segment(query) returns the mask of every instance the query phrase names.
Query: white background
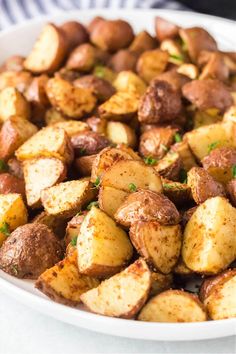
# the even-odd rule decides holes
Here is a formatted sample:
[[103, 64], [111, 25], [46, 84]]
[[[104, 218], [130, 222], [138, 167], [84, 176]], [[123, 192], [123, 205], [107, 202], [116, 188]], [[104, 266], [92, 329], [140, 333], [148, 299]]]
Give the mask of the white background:
[[180, 353], [186, 353], [190, 354], [195, 353], [227, 353], [231, 354], [236, 353], [236, 337], [231, 337], [214, 340], [200, 341], [196, 342], [160, 342], [136, 340], [122, 338], [100, 334], [81, 329], [55, 320], [39, 313], [19, 303], [7, 295], [0, 292], [0, 354], [65, 354], [100, 353]]

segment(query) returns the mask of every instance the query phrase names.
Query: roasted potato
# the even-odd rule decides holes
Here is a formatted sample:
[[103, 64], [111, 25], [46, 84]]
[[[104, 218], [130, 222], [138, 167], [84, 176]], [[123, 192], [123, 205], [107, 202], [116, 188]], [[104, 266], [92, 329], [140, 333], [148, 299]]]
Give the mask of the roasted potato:
[[181, 248], [181, 243], [182, 237], [180, 225], [176, 225], [168, 226], [159, 224], [157, 221], [149, 221], [145, 222], [139, 221], [132, 224], [129, 232], [131, 240], [134, 246], [140, 255], [144, 257], [147, 262], [155, 269], [163, 274], [167, 274], [171, 272], [176, 264], [178, 260], [180, 254]]
[[197, 296], [181, 290], [168, 290], [161, 293], [152, 298], [143, 308], [138, 316], [138, 320], [142, 321], [153, 322], [201, 322], [207, 320], [207, 314], [203, 304], [200, 301]]
[[63, 182], [51, 187], [44, 189], [41, 193], [41, 199], [43, 206], [48, 214], [64, 218], [68, 218], [73, 216], [80, 211], [82, 207], [90, 202], [95, 196], [96, 192], [93, 188], [91, 183], [85, 179], [83, 180], [78, 180]]
[[62, 121], [54, 123], [53, 126], [55, 127], [64, 129], [69, 137], [73, 137], [73, 136], [86, 131], [89, 131], [90, 129], [87, 123], [81, 121], [69, 120], [64, 120], [66, 121]]
[[95, 133], [105, 134], [106, 132], [107, 121], [106, 120], [99, 117], [93, 116], [86, 119], [86, 122], [92, 131], [97, 132]]
[[79, 173], [80, 176], [85, 177], [90, 176], [92, 172], [92, 167], [97, 156], [97, 154], [93, 155], [90, 155], [82, 156], [78, 158], [76, 158], [74, 162], [74, 166], [75, 170]]
[[63, 32], [66, 38], [66, 42], [68, 49], [69, 52], [77, 46], [85, 42], [88, 42], [89, 38], [88, 32], [87, 31], [85, 27], [80, 23], [76, 21], [70, 21], [63, 23], [60, 27], [60, 28]]
[[109, 61], [108, 64], [108, 65], [114, 72], [118, 73], [124, 71], [129, 71], [127, 70], [135, 71], [136, 65], [138, 59], [138, 55], [134, 52], [133, 52], [128, 49], [121, 49], [113, 55], [112, 56]]
[[179, 31], [179, 27], [173, 23], [161, 17], [157, 16], [155, 18], [155, 31], [158, 41], [162, 42], [163, 40], [177, 37]]
[[52, 108], [47, 109], [45, 113], [44, 119], [47, 126], [49, 126], [59, 122], [65, 122], [67, 117], [61, 112], [57, 110], [53, 107], [50, 107]]
[[144, 260], [139, 259], [123, 271], [104, 281], [96, 288], [89, 291], [81, 295], [81, 299], [82, 301], [90, 311], [106, 316], [126, 318], [133, 318], [139, 311], [146, 301], [150, 290], [151, 282], [151, 274]]
[[14, 231], [11, 234], [4, 243], [0, 250], [0, 268], [11, 275], [20, 278], [28, 278], [35, 279], [48, 268], [49, 268], [59, 261], [63, 255], [63, 250], [59, 242], [51, 230], [46, 225], [38, 223], [31, 223], [20, 226]]
[[136, 146], [137, 139], [136, 136], [135, 131], [128, 125], [124, 123], [120, 122], [113, 121], [109, 121], [107, 124], [107, 128], [106, 133], [107, 137], [112, 143], [117, 144], [124, 144], [133, 148]]
[[133, 249], [126, 232], [116, 225], [114, 221], [105, 213], [99, 209], [93, 206], [85, 217], [80, 228], [77, 240], [78, 264], [79, 272], [86, 275], [102, 277], [114, 274], [121, 270], [125, 266], [132, 256]]
[[18, 90], [13, 87], [8, 87], [0, 91], [0, 121], [3, 122], [13, 115], [16, 115], [21, 116], [26, 119], [30, 119], [30, 107], [29, 103], [25, 98]]
[[144, 81], [137, 75], [131, 71], [121, 71], [117, 76], [113, 83], [113, 85], [116, 89], [118, 91], [125, 91], [123, 92], [131, 91], [135, 92], [141, 96], [145, 92], [147, 87]]
[[53, 233], [58, 237], [56, 238], [62, 239], [65, 237], [66, 227], [66, 220], [61, 218], [58, 218], [52, 215], [47, 214], [44, 210], [37, 215], [35, 216], [31, 222], [36, 223], [44, 224], [45, 225], [53, 231]]
[[228, 193], [230, 200], [233, 206], [236, 207], [236, 179], [234, 178], [233, 180], [229, 181], [226, 187], [226, 189]]
[[[186, 210], [182, 212], [181, 219], [181, 224], [184, 229], [186, 225], [192, 216], [193, 214], [196, 210], [198, 206], [193, 206], [195, 207], [191, 207], [191, 208]], [[180, 262], [183, 263], [183, 262], [184, 261]]]
[[184, 262], [181, 256], [180, 257], [173, 271], [173, 273], [177, 275], [179, 278], [184, 280], [188, 279], [190, 280], [191, 278], [189, 277], [193, 276], [194, 272], [188, 268], [187, 267]]
[[157, 162], [157, 163], [154, 167], [159, 174], [163, 177], [170, 180], [174, 181], [178, 181], [182, 167], [182, 160], [179, 154], [175, 152], [171, 151], [170, 151], [166, 153], [166, 154], [162, 159]]
[[197, 66], [193, 64], [187, 63], [182, 63], [177, 69], [177, 73], [181, 74], [183, 76], [188, 77], [188, 78], [193, 80], [198, 78], [199, 75], [199, 71]]
[[182, 206], [192, 202], [191, 188], [185, 183], [182, 183], [173, 181], [163, 178], [162, 177], [162, 182], [163, 190], [164, 194], [175, 204], [178, 206]]
[[142, 53], [138, 59], [136, 69], [138, 74], [144, 81], [148, 83], [158, 75], [165, 71], [166, 68], [168, 63], [169, 54], [165, 51], [163, 51], [159, 49], [152, 49], [154, 50], [149, 50]]
[[73, 82], [74, 86], [84, 88], [91, 89], [94, 94], [97, 98], [99, 102], [103, 102], [107, 100], [115, 93], [115, 89], [114, 88], [109, 81], [103, 79], [95, 76], [96, 75], [86, 75], [79, 78]]
[[215, 52], [210, 54], [210, 57], [207, 63], [203, 68], [200, 76], [199, 77], [200, 80], [213, 79], [217, 79], [224, 82], [227, 82], [229, 75], [230, 74], [229, 69], [224, 60], [224, 57], [219, 52]]
[[16, 177], [17, 176], [12, 175], [9, 173], [1, 173], [0, 176], [0, 194], [6, 194], [13, 193], [17, 193], [22, 195], [22, 197], [25, 197], [25, 183], [24, 179]]
[[108, 215], [113, 218], [116, 212], [121, 205], [122, 205], [129, 193], [122, 190], [111, 187], [101, 187], [99, 190], [98, 200], [99, 204], [99, 208], [105, 212]]
[[90, 131], [85, 131], [72, 136], [71, 141], [72, 146], [77, 157], [83, 155], [93, 155], [98, 153], [105, 148], [110, 145], [110, 141], [103, 135]]
[[185, 54], [179, 42], [172, 39], [166, 39], [162, 41], [160, 45], [160, 49], [167, 52], [169, 55], [169, 60], [168, 58], [169, 63], [170, 63], [174, 64], [178, 66], [182, 64], [185, 60]]
[[33, 79], [32, 74], [26, 71], [18, 71], [20, 72], [12, 71], [5, 71], [1, 73], [0, 74], [0, 90], [2, 90], [8, 87], [12, 87], [16, 89], [21, 93], [25, 94], [30, 86], [32, 82]]
[[151, 273], [151, 285], [150, 296], [153, 296], [158, 294], [168, 289], [170, 289], [173, 284], [173, 278], [172, 274], [163, 274], [159, 272], [153, 271]]
[[109, 68], [106, 66], [100, 65], [96, 65], [93, 71], [93, 75], [95, 75], [95, 76], [103, 79], [111, 83], [112, 84], [115, 79], [117, 74]]
[[[221, 121], [222, 121], [222, 115], [217, 112], [217, 110], [215, 110], [214, 114], [211, 114], [207, 113], [211, 110], [203, 111], [195, 110], [193, 113], [192, 122], [193, 120], [193, 129], [199, 128], [199, 127], [203, 126], [217, 123]], [[214, 112], [214, 109], [213, 110]]]
[[188, 222], [185, 228], [184, 233], [182, 252], [183, 261], [189, 269], [202, 274], [216, 274], [228, 267], [235, 258], [236, 254], [235, 229], [236, 225], [236, 211], [225, 198], [219, 197], [220, 196], [208, 199], [197, 208]]
[[232, 122], [236, 123], [236, 105], [231, 106], [224, 114], [223, 117], [223, 122]]
[[185, 141], [180, 141], [182, 142], [175, 143], [175, 144], [171, 146], [171, 151], [178, 153], [179, 157], [180, 156], [183, 167], [185, 171], [187, 171], [191, 169], [192, 167], [197, 166], [197, 164], [193, 154], [192, 153], [187, 142]]
[[157, 43], [155, 39], [146, 31], [141, 31], [135, 36], [132, 42], [129, 47], [129, 50], [135, 53], [140, 54], [148, 50], [151, 50], [157, 47]]
[[[74, 244], [74, 240], [77, 240], [77, 237], [80, 231], [81, 226], [88, 211], [83, 211], [85, 212], [80, 212], [73, 217], [68, 223], [66, 228], [65, 241], [66, 245], [68, 245], [72, 241]], [[76, 243], [75, 241], [75, 245], [76, 247]]]
[[178, 224], [180, 220], [180, 216], [178, 211], [175, 206], [167, 197], [160, 193], [156, 193], [152, 191], [148, 190], [139, 190], [129, 195], [128, 195], [124, 202], [121, 204], [115, 214], [115, 220], [120, 224], [124, 226], [129, 227], [134, 223], [140, 221], [156, 221], [163, 225], [173, 225]]
[[23, 70], [24, 68], [23, 63], [25, 59], [25, 57], [18, 55], [13, 55], [5, 60], [4, 62], [0, 67], [0, 72], [10, 71], [19, 72]]
[[[154, 80], [158, 79], [160, 81], [165, 81], [169, 83], [175, 91], [177, 91], [181, 92], [182, 87], [187, 83], [190, 81], [186, 76], [176, 71], [172, 70], [167, 70], [169, 71], [166, 71], [157, 76], [158, 77]], [[179, 70], [178, 68], [177, 70]]]
[[8, 168], [8, 172], [12, 175], [19, 178], [19, 179], [23, 179], [24, 178], [23, 171], [22, 163], [19, 161], [14, 157], [10, 159], [9, 159], [7, 163]]

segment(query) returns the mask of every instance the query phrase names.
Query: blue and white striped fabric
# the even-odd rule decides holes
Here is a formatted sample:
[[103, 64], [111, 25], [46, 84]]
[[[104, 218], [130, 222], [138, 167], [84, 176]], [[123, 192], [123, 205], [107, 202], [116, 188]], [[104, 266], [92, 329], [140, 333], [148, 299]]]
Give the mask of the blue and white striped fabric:
[[184, 9], [184, 7], [176, 1], [168, 0], [0, 0], [0, 29], [4, 29], [14, 24], [22, 22], [28, 19], [42, 15], [51, 14], [55, 15], [55, 14], [75, 9], [104, 8], [156, 8], [179, 9]]

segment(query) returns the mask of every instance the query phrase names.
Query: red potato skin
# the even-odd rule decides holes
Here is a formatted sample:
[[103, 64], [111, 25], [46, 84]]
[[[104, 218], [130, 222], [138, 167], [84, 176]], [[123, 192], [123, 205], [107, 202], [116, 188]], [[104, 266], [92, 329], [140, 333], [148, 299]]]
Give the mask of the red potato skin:
[[64, 33], [68, 47], [69, 52], [77, 46], [83, 43], [88, 42], [89, 38], [89, 35], [85, 27], [80, 23], [76, 21], [70, 21], [66, 22], [60, 27]]
[[133, 52], [127, 49], [124, 49], [120, 50], [112, 56], [108, 63], [108, 65], [113, 71], [117, 72], [124, 71], [128, 71], [130, 70], [135, 71], [136, 65], [138, 58], [138, 56]]
[[170, 39], [174, 38], [178, 35], [179, 27], [173, 23], [172, 23], [161, 17], [157, 16], [156, 18], [155, 16], [155, 27], [156, 37], [160, 42], [166, 39]]
[[108, 139], [104, 136], [94, 132], [90, 131], [85, 131], [87, 132], [82, 132], [76, 135], [75, 135], [71, 138], [71, 142], [74, 149], [75, 155], [76, 157], [86, 155], [92, 155], [96, 154], [106, 147], [110, 145], [110, 143]]
[[24, 179], [21, 179], [8, 173], [3, 173], [1, 174], [0, 175], [0, 194], [17, 193], [21, 194], [24, 198], [25, 196], [25, 186]]

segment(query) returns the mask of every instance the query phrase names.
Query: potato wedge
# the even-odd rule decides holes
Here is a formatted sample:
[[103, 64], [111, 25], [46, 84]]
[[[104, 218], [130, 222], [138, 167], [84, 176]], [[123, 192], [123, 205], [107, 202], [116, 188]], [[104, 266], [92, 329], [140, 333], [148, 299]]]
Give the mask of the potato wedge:
[[86, 119], [86, 122], [92, 131], [100, 134], [104, 134], [105, 136], [106, 130], [107, 122], [106, 120], [99, 117], [93, 116]]
[[60, 128], [51, 127], [47, 127], [42, 129], [20, 146], [16, 152], [16, 156], [18, 160], [23, 161], [29, 159], [40, 157], [54, 157], [59, 159], [66, 163], [70, 163], [73, 159], [73, 150], [69, 138], [66, 133], [64, 129]]
[[75, 306], [81, 302], [80, 297], [83, 293], [99, 285], [99, 281], [96, 279], [79, 273], [77, 265], [77, 251], [74, 251], [73, 253], [51, 268], [47, 269], [45, 272], [40, 275], [35, 284], [35, 287], [53, 300], [62, 304], [71, 306]]
[[215, 110], [216, 112], [215, 114], [211, 114], [207, 113], [211, 110], [202, 111], [196, 110], [193, 115], [193, 127], [194, 129], [198, 128], [202, 126], [213, 124], [222, 121], [222, 117], [218, 112], [219, 111]]
[[163, 193], [175, 204], [178, 206], [184, 206], [190, 202], [192, 201], [191, 189], [186, 183], [182, 183], [173, 181], [163, 178], [162, 179]]
[[179, 180], [180, 173], [182, 166], [182, 160], [179, 154], [175, 152], [171, 151], [169, 151], [162, 159], [158, 161], [154, 168], [155, 168], [158, 173], [163, 177], [170, 180], [175, 181]]
[[0, 131], [0, 158], [5, 160], [12, 156], [17, 149], [27, 140], [38, 131], [37, 127], [25, 119], [20, 116], [12, 116], [4, 122], [2, 127]]
[[36, 215], [32, 221], [31, 222], [43, 224], [49, 227], [59, 239], [61, 239], [65, 237], [66, 227], [66, 220], [61, 218], [58, 218], [52, 215], [47, 214], [44, 210], [40, 214]]
[[103, 277], [108, 275], [112, 275], [120, 271], [125, 266], [132, 256], [133, 248], [125, 231], [118, 227], [112, 219], [105, 213], [99, 209], [93, 206], [86, 216], [80, 228], [80, 232], [77, 239], [78, 265], [79, 271], [83, 274], [94, 276]]
[[150, 296], [154, 296], [168, 289], [170, 289], [173, 284], [173, 278], [172, 274], [161, 274], [160, 272], [152, 271], [151, 274], [151, 285]]
[[63, 181], [66, 177], [67, 172], [66, 168], [64, 164], [61, 160], [55, 158], [51, 158], [43, 157], [44, 158], [39, 158], [27, 160], [23, 162], [23, 170], [25, 182], [27, 205], [33, 208], [38, 208], [42, 205], [41, 202], [41, 192], [46, 188], [51, 187], [58, 183]]
[[85, 177], [90, 176], [92, 171], [92, 167], [97, 156], [97, 154], [93, 154], [95, 155], [82, 156], [78, 158], [76, 158], [74, 162], [74, 166], [76, 170], [79, 174], [80, 176]]
[[136, 35], [129, 47], [129, 50], [135, 53], [140, 54], [141, 54], [147, 50], [151, 50], [155, 48], [157, 45], [157, 43], [154, 37], [153, 37], [146, 31], [142, 31], [137, 34]]
[[159, 42], [161, 42], [166, 39], [173, 38], [177, 37], [179, 31], [179, 27], [175, 24], [159, 16], [156, 16], [155, 19], [155, 30], [156, 36]]
[[65, 57], [67, 49], [63, 32], [57, 27], [50, 23], [45, 25], [42, 31], [34, 45], [33, 49], [24, 62], [25, 69], [37, 74], [42, 73], [52, 73], [58, 69], [62, 63]]
[[121, 122], [109, 121], [107, 124], [107, 129], [106, 134], [107, 138], [113, 143], [116, 144], [124, 144], [133, 148], [136, 146], [137, 140], [135, 132], [130, 126], [126, 124]]
[[154, 322], [201, 322], [207, 320], [207, 315], [203, 304], [199, 301], [198, 297], [190, 293], [179, 290], [168, 290], [156, 296], [149, 301], [144, 307], [141, 311], [137, 319], [141, 321]]
[[2, 90], [8, 87], [12, 87], [18, 90], [19, 92], [24, 93], [26, 92], [28, 88], [31, 84], [33, 78], [32, 77], [31, 73], [30, 73], [26, 71], [20, 71], [16, 72], [16, 71], [9, 70], [0, 73], [0, 90]]
[[56, 123], [60, 122], [64, 122], [66, 121], [66, 117], [59, 111], [58, 111], [53, 107], [52, 107], [48, 109], [45, 114], [45, 117], [44, 117], [46, 125], [49, 126], [54, 125]]
[[26, 99], [25, 98], [16, 88], [12, 87], [7, 87], [0, 92], [0, 121], [3, 122], [13, 115], [21, 116], [26, 119], [30, 119], [30, 106]]
[[175, 144], [171, 146], [171, 150], [178, 153], [181, 159], [183, 167], [185, 170], [186, 171], [190, 170], [192, 167], [197, 166], [197, 164], [193, 154], [192, 153], [186, 141], [180, 141], [182, 142], [175, 143]]
[[1, 214], [0, 221], [0, 247], [4, 240], [9, 236], [10, 232], [14, 230], [19, 226], [24, 225], [27, 221], [28, 217], [27, 210], [24, 203], [21, 195], [14, 193], [7, 194], [0, 194], [0, 216]]
[[134, 72], [130, 71], [120, 71], [113, 83], [113, 86], [117, 89], [115, 90], [120, 91], [128, 92], [130, 91], [135, 92], [141, 96], [146, 90], [147, 86], [145, 82], [137, 75]]
[[85, 180], [78, 180], [63, 182], [51, 187], [44, 189], [41, 193], [41, 200], [44, 207], [48, 214], [65, 218], [73, 216], [80, 211], [82, 207], [91, 201], [95, 196], [96, 192], [92, 184], [88, 180], [84, 179]]
[[133, 318], [145, 303], [149, 293], [151, 282], [151, 274], [144, 260], [139, 259], [123, 271], [104, 281], [96, 288], [89, 291], [81, 295], [81, 299], [82, 301], [90, 311], [106, 316], [126, 318]]
[[57, 109], [67, 116], [75, 119], [81, 118], [84, 114], [89, 113], [94, 109], [97, 100], [90, 89], [75, 87], [69, 82], [58, 77], [50, 79], [47, 84], [46, 88], [46, 92], [48, 96], [50, 103]]
[[77, 214], [68, 222], [66, 229], [65, 241], [66, 245], [70, 244], [72, 240], [73, 246], [77, 247], [76, 246], [76, 243], [78, 235], [79, 234], [82, 223], [88, 211], [84, 211]]
[[101, 186], [110, 187], [123, 190], [127, 192], [134, 191], [140, 188], [143, 189], [148, 189], [155, 192], [162, 192], [162, 186], [160, 177], [153, 167], [146, 165], [141, 161], [133, 160], [119, 160], [110, 167], [110, 168], [106, 170], [101, 179]]
[[190, 219], [185, 228], [184, 233], [182, 252], [183, 260], [188, 268], [196, 272], [203, 274], [216, 274], [228, 267], [233, 261], [236, 255], [236, 242], [235, 238], [236, 220], [236, 211], [225, 198], [218, 196], [207, 200], [198, 207]]
[[99, 204], [99, 208], [102, 210], [108, 215], [113, 218], [115, 213], [125, 200], [129, 193], [126, 192], [112, 187], [101, 187], [99, 190], [98, 200]]
[[151, 50], [148, 50], [141, 54], [138, 60], [136, 68], [138, 74], [144, 81], [148, 83], [155, 77], [161, 73], [164, 72], [168, 63], [169, 55], [166, 51], [163, 51], [159, 49], [155, 49]]
[[82, 132], [90, 130], [90, 129], [87, 123], [81, 121], [69, 120], [64, 120], [66, 121], [61, 121], [57, 122], [54, 124], [52, 125], [55, 127], [64, 129], [69, 137], [71, 137]]

